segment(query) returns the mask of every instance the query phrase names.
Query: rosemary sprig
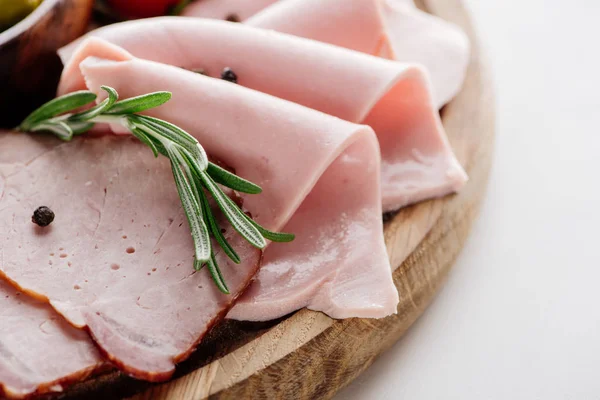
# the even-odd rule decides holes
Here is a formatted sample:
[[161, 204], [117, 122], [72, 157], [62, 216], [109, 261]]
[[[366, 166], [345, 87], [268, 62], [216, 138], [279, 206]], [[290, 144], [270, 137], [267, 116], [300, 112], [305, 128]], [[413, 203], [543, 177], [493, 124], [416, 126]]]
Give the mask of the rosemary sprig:
[[219, 290], [228, 295], [229, 290], [217, 264], [210, 237], [212, 236], [230, 259], [239, 264], [241, 259], [222, 233], [210, 206], [207, 195], [211, 195], [234, 229], [253, 246], [262, 249], [267, 245], [266, 240], [277, 242], [288, 242], [294, 239], [293, 234], [271, 232], [262, 227], [245, 214], [223, 191], [218, 184], [243, 193], [257, 194], [263, 191], [260, 187], [210, 162], [203, 148], [195, 138], [180, 128], [166, 121], [137, 113], [162, 105], [171, 98], [171, 92], [155, 92], [119, 101], [118, 92], [110, 87], [102, 86], [109, 96], [98, 104], [82, 112], [74, 112], [79, 108], [91, 104], [97, 96], [91, 91], [78, 91], [51, 100], [30, 114], [16, 129], [25, 132], [47, 131], [66, 141], [89, 130], [97, 123], [117, 123], [127, 128], [133, 135], [150, 148], [156, 157], [160, 154], [169, 159], [178, 193], [189, 224], [194, 244], [194, 268], [199, 271], [205, 264]]

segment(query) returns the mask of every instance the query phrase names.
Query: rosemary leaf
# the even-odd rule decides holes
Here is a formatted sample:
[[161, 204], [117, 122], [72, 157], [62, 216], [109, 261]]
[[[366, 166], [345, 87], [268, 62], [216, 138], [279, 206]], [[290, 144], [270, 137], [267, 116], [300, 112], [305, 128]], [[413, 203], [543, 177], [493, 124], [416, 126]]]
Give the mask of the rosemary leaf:
[[219, 227], [210, 207], [208, 200], [202, 191], [200, 197], [204, 214], [205, 220], [213, 236], [228, 257], [236, 264], [240, 264], [241, 260], [239, 256], [228, 242], [221, 231], [220, 227]]
[[215, 199], [217, 203], [235, 230], [242, 235], [252, 246], [262, 249], [266, 247], [266, 241], [254, 225], [249, 222], [247, 217], [229, 197], [222, 192], [222, 191], [205, 172], [201, 172], [200, 177], [204, 185]]
[[247, 216], [248, 221], [255, 226], [264, 238], [270, 240], [274, 242], [284, 243], [293, 241], [295, 238], [294, 234], [279, 232], [273, 232], [266, 229], [260, 225], [255, 221], [248, 217]]
[[262, 192], [262, 188], [261, 187], [234, 174], [233, 174], [217, 165], [211, 162], [208, 166], [207, 172], [215, 182], [239, 192], [251, 194], [258, 194]]
[[96, 123], [85, 121], [65, 121], [65, 122], [71, 129], [73, 133], [73, 135], [79, 135], [84, 133], [91, 129], [95, 124]]
[[151, 93], [138, 96], [116, 102], [105, 114], [110, 115], [121, 115], [132, 114], [144, 111], [160, 106], [170, 100], [171, 96], [170, 92], [161, 91], [157, 92]]
[[180, 164], [183, 168], [185, 172], [186, 177], [191, 189], [191, 192], [198, 207], [198, 216], [199, 218], [207, 229], [208, 233], [208, 227], [206, 227], [204, 214], [202, 205], [201, 200], [202, 188], [201, 183], [194, 176], [192, 172], [192, 168], [188, 160], [192, 159], [185, 149], [181, 149], [181, 151], [176, 153], [177, 159]]
[[206, 264], [206, 262], [199, 262], [196, 260], [194, 260], [193, 265], [193, 267], [195, 271], [199, 271], [203, 269]]
[[198, 200], [201, 206], [205, 222], [209, 230], [213, 235], [220, 246], [232, 261], [238, 264], [241, 262], [240, 258], [224, 237], [215, 219], [207, 199], [202, 188], [202, 180], [201, 176], [202, 172], [196, 160], [188, 153], [183, 152], [183, 154], [190, 169], [190, 175], [194, 177], [190, 180], [198, 183], [197, 186]]
[[212, 255], [207, 264], [210, 273], [219, 290], [225, 294], [230, 294], [229, 290], [224, 280], [220, 270], [217, 265], [214, 255]]
[[174, 125], [165, 121], [156, 118], [145, 116], [134, 116], [134, 120], [138, 126], [142, 125], [146, 131], [150, 130], [158, 132], [158, 133], [183, 147], [191, 153], [199, 164], [202, 171], [206, 170], [208, 166], [208, 158], [204, 150], [195, 138], [185, 131]]
[[73, 136], [73, 130], [65, 122], [61, 121], [55, 122], [41, 123], [36, 125], [29, 130], [34, 131], [47, 131], [51, 132], [62, 140], [65, 141], [70, 141]]
[[171, 131], [171, 134], [175, 134], [177, 138], [177, 141], [181, 141], [183, 143], [187, 143], [191, 145], [195, 145], [199, 144], [197, 140], [192, 136], [188, 133], [175, 125], [161, 119], [149, 116], [143, 115], [145, 116], [136, 116], [143, 120], [152, 122], [162, 127], [167, 128]]
[[199, 263], [206, 263], [210, 259], [211, 249], [211, 245], [208, 230], [201, 217], [201, 212], [199, 206], [194, 197], [192, 190], [185, 176], [176, 154], [177, 150], [172, 149], [173, 145], [165, 146], [170, 159], [173, 173], [183, 208], [189, 223], [194, 244], [195, 250], [195, 260]]
[[95, 117], [104, 113], [109, 109], [117, 102], [118, 98], [118, 94], [115, 89], [105, 86], [101, 86], [101, 90], [102, 89], [108, 93], [108, 97], [99, 104], [85, 111], [73, 115], [68, 118], [71, 121], [87, 121], [92, 119]]
[[71, 111], [88, 104], [92, 102], [96, 99], [96, 95], [89, 91], [77, 91], [54, 99], [46, 103], [31, 113], [19, 126], [19, 130], [24, 131], [30, 131], [37, 124], [43, 121], [64, 113]]
[[129, 128], [132, 134], [137, 138], [143, 143], [147, 145], [152, 151], [155, 157], [158, 157], [159, 153], [157, 147], [154, 143], [143, 131], [139, 129], [133, 124], [129, 127]]

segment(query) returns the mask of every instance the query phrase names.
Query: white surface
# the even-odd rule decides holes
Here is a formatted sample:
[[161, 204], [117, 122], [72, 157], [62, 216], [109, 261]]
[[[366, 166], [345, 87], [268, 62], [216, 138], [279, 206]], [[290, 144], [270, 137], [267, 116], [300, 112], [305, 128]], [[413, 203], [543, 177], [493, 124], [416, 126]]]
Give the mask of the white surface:
[[600, 133], [598, 115], [600, 108], [600, 1], [594, 0], [468, 0], [494, 71], [498, 104], [498, 125], [496, 155], [488, 195], [471, 237], [450, 276], [447, 284], [426, 312], [405, 337], [336, 398], [346, 400], [387, 399], [600, 399], [600, 173]]

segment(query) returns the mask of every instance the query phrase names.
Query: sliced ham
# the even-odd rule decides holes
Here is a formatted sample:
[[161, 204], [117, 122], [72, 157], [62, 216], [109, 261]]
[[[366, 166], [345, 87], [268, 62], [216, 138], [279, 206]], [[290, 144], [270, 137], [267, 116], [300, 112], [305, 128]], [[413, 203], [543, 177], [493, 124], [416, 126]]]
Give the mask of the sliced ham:
[[86, 333], [71, 326], [49, 306], [20, 293], [4, 282], [0, 282], [0, 396], [16, 399], [25, 398], [35, 393], [61, 392], [66, 384], [85, 378], [102, 366], [103, 362], [98, 352]]
[[[14, 151], [0, 153], [0, 174], [3, 178], [4, 195], [0, 198], [0, 233], [0, 247], [3, 251], [2, 273], [12, 284], [48, 302], [73, 325], [87, 328], [105, 355], [123, 370], [141, 379], [160, 380], [170, 377], [175, 363], [186, 358], [210, 326], [223, 315], [257, 270], [259, 254], [229, 229], [227, 233], [244, 262], [234, 266], [219, 253], [218, 260], [233, 296], [220, 295], [205, 270], [192, 274], [192, 243], [166, 159], [154, 159], [148, 149], [128, 137], [107, 137], [57, 144], [27, 163], [18, 166], [20, 149], [35, 146], [34, 135], [13, 135], [7, 145]], [[378, 144], [371, 127], [358, 125], [236, 85], [170, 66], [133, 58], [101, 59], [111, 53], [94, 44], [81, 49], [88, 52], [80, 66], [89, 89], [99, 93], [101, 84], [114, 87], [125, 98], [157, 90], [173, 91], [173, 99], [151, 113], [176, 124], [194, 134], [210, 154], [234, 168], [238, 174], [263, 186], [263, 194], [244, 197], [244, 204], [258, 222], [271, 229], [292, 229], [300, 239], [290, 244], [271, 244], [265, 255], [265, 263], [279, 266], [278, 288], [285, 302], [267, 306], [256, 319], [267, 319], [307, 306], [340, 318], [351, 316], [380, 317], [394, 313], [399, 298], [392, 279], [382, 234]], [[41, 204], [49, 205], [58, 216], [50, 227], [43, 231], [30, 223], [31, 211]]]
[[[10, 151], [0, 153], [0, 171], [4, 188], [0, 203], [0, 248], [2, 252], [1, 270], [4, 278], [27, 293], [49, 303], [72, 324], [78, 327], [87, 327], [107, 357], [126, 371], [140, 378], [155, 380], [166, 379], [172, 372], [174, 362], [186, 357], [208, 329], [227, 312], [237, 295], [243, 291], [258, 268], [260, 252], [234, 236], [232, 243], [244, 261], [237, 266], [218, 253], [217, 258], [232, 292], [231, 297], [220, 294], [206, 271], [193, 273], [190, 235], [167, 160], [163, 158], [155, 159], [145, 146], [129, 137], [105, 137], [97, 139], [79, 139], [67, 144], [30, 134], [5, 134], [0, 137], [0, 147]], [[31, 214], [39, 205], [47, 205], [56, 213], [56, 219], [49, 227], [41, 229], [31, 222]], [[30, 148], [45, 148], [34, 158], [23, 158], [22, 154]], [[31, 352], [40, 353], [48, 350], [33, 342]]]
[[[102, 38], [120, 46], [137, 57], [169, 64], [189, 69], [202, 69], [211, 76], [219, 77], [224, 67], [231, 67], [236, 74], [241, 85], [310, 107], [346, 120], [371, 125], [377, 134], [382, 152], [382, 194], [384, 211], [394, 210], [411, 203], [433, 197], [442, 196], [460, 189], [466, 181], [466, 174], [455, 158], [448, 143], [436, 108], [432, 102], [427, 77], [422, 69], [414, 65], [397, 63], [317, 42], [228, 22], [167, 17], [155, 19], [134, 21], [113, 25], [91, 32], [89, 36]], [[79, 64], [87, 52], [74, 52], [83, 39], [59, 51], [65, 67], [58, 93], [84, 88], [85, 84], [79, 71]], [[94, 45], [93, 41], [87, 47], [96, 46], [97, 50], [115, 54], [123, 51], [117, 46]], [[147, 44], [147, 37], [152, 37], [152, 45]]]
[[236, 0], [209, 0], [195, 3], [186, 8], [182, 15], [196, 17], [224, 19], [233, 14], [238, 15], [249, 25], [291, 34], [403, 62], [419, 63], [425, 66], [431, 77], [435, 103], [440, 108], [458, 93], [464, 80], [469, 59], [470, 46], [467, 36], [455, 25], [417, 9], [411, 0], [265, 0], [258, 1]]
[[[0, 280], [0, 397], [5, 396], [9, 398], [24, 398], [36, 393], [59, 392], [69, 383], [85, 378], [103, 365], [102, 359], [86, 333], [71, 326], [45, 303], [31, 298], [26, 294], [20, 292]], [[56, 141], [48, 138], [40, 138], [32, 140], [26, 136], [0, 130], [0, 199], [0, 203], [15, 192], [7, 182], [12, 175], [57, 145]], [[6, 264], [9, 249], [0, 244], [0, 265]], [[13, 234], [13, 230], [3, 226], [0, 235], [3, 239]], [[0, 216], [6, 216], [8, 212], [0, 205]], [[47, 261], [41, 268], [50, 267]], [[35, 248], [28, 251], [35, 252]]]
[[[233, 67], [240, 84], [303, 104], [354, 122], [365, 122], [375, 129], [382, 148], [382, 193], [384, 210], [391, 210], [416, 201], [445, 194], [461, 188], [467, 178], [451, 151], [437, 113], [431, 102], [426, 81], [422, 69], [311, 41], [225, 22], [162, 18], [153, 20], [123, 23], [98, 30], [91, 34], [124, 46], [142, 58], [166, 62], [191, 69], [202, 68], [208, 73], [218, 77], [224, 66]], [[262, 320], [279, 317], [307, 304], [309, 308], [328, 312], [331, 316], [381, 316], [385, 314], [345, 313], [331, 311], [316, 298], [308, 301], [318, 287], [323, 287], [323, 276], [329, 276], [329, 271], [320, 269], [319, 264], [298, 252], [298, 259], [281, 254], [275, 248], [267, 251], [263, 265], [254, 284], [239, 300], [227, 317], [239, 319]], [[74, 54], [71, 46], [61, 52], [66, 65], [61, 84], [61, 92], [83, 88], [85, 84], [79, 71], [79, 64], [92, 48], [104, 57], [129, 57], [121, 48], [88, 38], [87, 45]], [[314, 236], [303, 238], [297, 235], [297, 245], [304, 240], [307, 249], [314, 245]], [[139, 38], [153, 36], [154, 46], [148, 46]], [[303, 293], [303, 301], [298, 301], [294, 293]]]

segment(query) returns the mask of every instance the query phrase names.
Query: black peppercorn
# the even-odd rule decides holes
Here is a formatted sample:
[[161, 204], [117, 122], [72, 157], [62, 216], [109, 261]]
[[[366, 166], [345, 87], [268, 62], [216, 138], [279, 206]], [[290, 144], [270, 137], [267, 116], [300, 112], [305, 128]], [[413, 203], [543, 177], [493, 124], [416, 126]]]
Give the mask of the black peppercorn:
[[233, 83], [237, 83], [237, 76], [230, 67], [225, 67], [221, 75], [221, 77], [222, 79]]
[[233, 22], [241, 22], [241, 21], [238, 15], [233, 13], [231, 14], [230, 14], [226, 17], [226, 21]]
[[55, 215], [53, 211], [49, 208], [45, 206], [41, 206], [36, 209], [33, 214], [32, 218], [32, 222], [36, 224], [41, 227], [45, 227], [49, 225], [54, 221]]

